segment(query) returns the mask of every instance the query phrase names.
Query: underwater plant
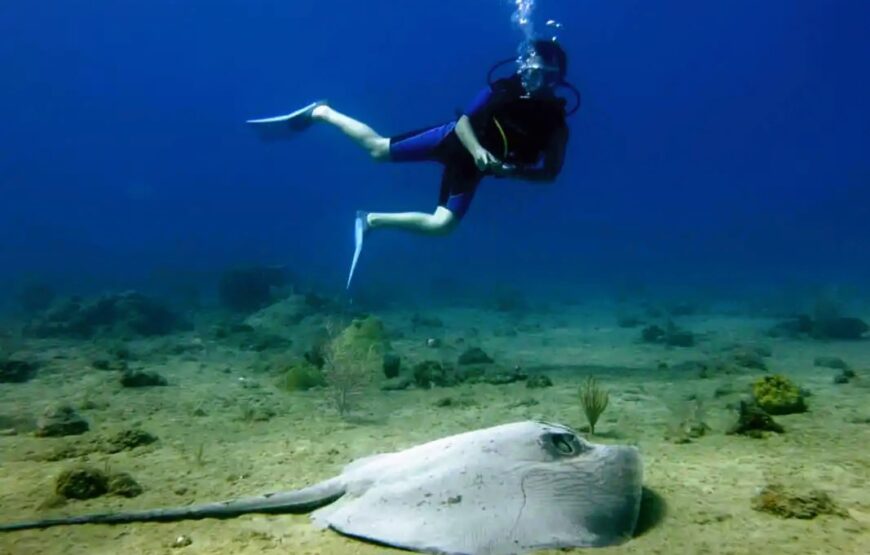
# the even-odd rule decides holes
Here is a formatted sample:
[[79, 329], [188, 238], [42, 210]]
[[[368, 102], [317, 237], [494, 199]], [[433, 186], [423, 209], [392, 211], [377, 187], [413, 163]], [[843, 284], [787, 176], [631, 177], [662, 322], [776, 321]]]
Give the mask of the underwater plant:
[[200, 467], [205, 465], [207, 461], [205, 454], [205, 443], [203, 442], [198, 445], [193, 455], [193, 459], [195, 464]]
[[370, 348], [364, 355], [360, 356], [358, 352], [339, 343], [334, 343], [326, 352], [324, 357], [323, 376], [330, 398], [340, 417], [345, 418], [356, 406], [368, 387], [372, 382], [382, 359], [374, 348]]
[[304, 359], [292, 362], [286, 366], [283, 374], [280, 379], [280, 385], [288, 391], [305, 391], [325, 385], [324, 377], [321, 369]]
[[579, 390], [579, 394], [582, 408], [589, 424], [590, 435], [594, 435], [597, 421], [608, 405], [609, 399], [609, 395], [608, 391], [600, 388], [597, 381], [594, 376], [589, 376]]
[[[356, 353], [357, 357], [364, 358], [371, 354], [370, 351], [382, 358], [386, 353], [391, 351], [389, 339], [384, 324], [379, 318], [372, 316], [354, 319], [338, 334], [336, 324], [332, 322], [327, 322], [326, 331], [332, 347], [338, 349]], [[325, 344], [323, 347], [327, 349], [330, 347]]]

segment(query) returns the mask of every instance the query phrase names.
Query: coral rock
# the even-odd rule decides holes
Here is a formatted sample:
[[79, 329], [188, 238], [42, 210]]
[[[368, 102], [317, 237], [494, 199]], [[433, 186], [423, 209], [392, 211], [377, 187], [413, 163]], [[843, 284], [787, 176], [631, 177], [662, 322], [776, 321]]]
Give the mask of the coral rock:
[[273, 301], [272, 292], [273, 288], [287, 284], [287, 277], [283, 268], [279, 267], [273, 267], [253, 266], [255, 267], [238, 268], [227, 270], [221, 276], [218, 286], [218, 294], [222, 304], [228, 308], [240, 312], [252, 312], [268, 305]]
[[109, 491], [109, 478], [106, 474], [99, 470], [91, 467], [77, 467], [63, 472], [57, 477], [55, 492], [61, 496], [68, 499], [89, 499], [101, 496]]
[[547, 375], [543, 374], [539, 374], [530, 376], [526, 382], [526, 387], [530, 389], [552, 387], [553, 383], [551, 379]]
[[488, 356], [483, 350], [477, 347], [473, 347], [466, 350], [458, 357], [458, 364], [462, 365], [485, 364], [489, 364], [493, 362], [493, 359]]
[[757, 511], [766, 512], [784, 518], [812, 519], [821, 514], [828, 514], [844, 516], [845, 512], [835, 505], [827, 493], [818, 490], [814, 490], [801, 494], [788, 493], [783, 486], [778, 484], [772, 484], [764, 487], [752, 500], [752, 508]]
[[22, 383], [30, 380], [36, 375], [37, 369], [35, 365], [29, 362], [20, 360], [6, 360], [0, 359], [0, 383]]
[[783, 427], [774, 421], [774, 419], [754, 402], [754, 400], [741, 400], [739, 408], [739, 412], [738, 421], [729, 429], [728, 434], [736, 434], [747, 435], [753, 437], [761, 437], [763, 431], [768, 431], [782, 433], [785, 431]]
[[57, 405], [48, 407], [38, 421], [35, 435], [41, 437], [56, 437], [82, 434], [89, 430], [89, 423], [77, 413], [73, 408], [68, 405]]
[[753, 385], [753, 396], [760, 407], [766, 412], [773, 415], [781, 415], [805, 412], [807, 408], [803, 393], [796, 385], [787, 378], [778, 374], [760, 378]]
[[134, 388], [156, 386], [165, 386], [169, 383], [163, 376], [155, 372], [135, 371], [127, 371], [122, 374], [120, 382], [123, 387]]
[[398, 377], [400, 372], [401, 362], [401, 358], [395, 353], [390, 352], [385, 354], [383, 358], [383, 369], [385, 377], [389, 379]]
[[89, 301], [71, 299], [48, 311], [25, 328], [26, 333], [39, 337], [59, 337], [90, 338], [100, 334], [130, 334], [144, 336], [162, 335], [189, 328], [189, 324], [159, 303], [137, 292], [128, 292], [108, 295]]
[[115, 453], [126, 450], [130, 450], [135, 448], [153, 443], [157, 441], [156, 437], [142, 430], [136, 429], [127, 429], [119, 432], [106, 441], [103, 450], [108, 453]]
[[129, 498], [135, 497], [139, 495], [143, 492], [143, 488], [129, 473], [117, 473], [111, 476], [108, 481], [108, 490], [111, 494]]
[[319, 387], [325, 385], [325, 379], [322, 371], [314, 365], [305, 360], [301, 360], [292, 364], [287, 368], [283, 377], [281, 385], [288, 391], [306, 391], [315, 387]]

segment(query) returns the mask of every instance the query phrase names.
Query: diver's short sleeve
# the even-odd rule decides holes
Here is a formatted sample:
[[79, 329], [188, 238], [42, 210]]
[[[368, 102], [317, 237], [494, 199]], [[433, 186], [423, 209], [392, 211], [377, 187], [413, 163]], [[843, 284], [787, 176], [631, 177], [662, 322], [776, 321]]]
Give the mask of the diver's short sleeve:
[[491, 87], [488, 86], [478, 92], [478, 93], [462, 113], [470, 119], [481, 114], [487, 107], [493, 95], [493, 91]]
[[519, 96], [517, 87], [522, 87], [513, 79], [502, 79], [496, 81], [491, 85], [480, 91], [467, 108], [464, 113], [471, 121], [473, 127], [477, 129], [485, 125], [490, 119], [493, 113], [498, 111], [500, 107]]

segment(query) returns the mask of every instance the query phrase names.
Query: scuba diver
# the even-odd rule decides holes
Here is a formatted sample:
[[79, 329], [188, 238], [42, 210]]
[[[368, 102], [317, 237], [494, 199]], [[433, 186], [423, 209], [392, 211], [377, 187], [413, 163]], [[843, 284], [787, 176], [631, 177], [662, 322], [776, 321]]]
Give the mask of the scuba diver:
[[[556, 41], [536, 40], [530, 42], [524, 56], [497, 62], [489, 72], [487, 87], [479, 93], [456, 120], [390, 137], [384, 137], [365, 124], [337, 111], [325, 101], [314, 102], [286, 116], [248, 121], [253, 124], [267, 124], [258, 127], [264, 138], [280, 138], [306, 129], [316, 122], [325, 122], [336, 127], [378, 161], [404, 162], [435, 161], [444, 166], [437, 206], [434, 213], [411, 212], [391, 213], [357, 211], [355, 223], [356, 248], [348, 282], [349, 287], [365, 236], [373, 229], [392, 227], [432, 235], [446, 234], [453, 230], [468, 211], [479, 183], [487, 176], [545, 183], [554, 181], [562, 169], [568, 136], [566, 117], [579, 108], [580, 96], [576, 89], [566, 82], [567, 54]], [[519, 61], [519, 69], [512, 76], [493, 81], [492, 76], [497, 68], [514, 61]], [[566, 100], [554, 94], [557, 87], [567, 87], [575, 94], [577, 103], [570, 112], [566, 111]]]

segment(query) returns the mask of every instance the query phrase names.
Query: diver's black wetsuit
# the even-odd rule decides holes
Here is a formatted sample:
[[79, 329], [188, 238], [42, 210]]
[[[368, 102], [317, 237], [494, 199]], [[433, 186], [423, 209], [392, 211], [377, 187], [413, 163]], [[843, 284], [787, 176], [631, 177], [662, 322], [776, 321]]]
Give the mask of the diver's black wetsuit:
[[[549, 91], [533, 96], [526, 96], [518, 75], [494, 82], [492, 86], [481, 91], [464, 113], [469, 119], [473, 130], [482, 146], [503, 162], [517, 167], [512, 175], [522, 179], [545, 181], [553, 180], [561, 170], [568, 133], [565, 117], [565, 101]], [[444, 165], [438, 205], [446, 207], [459, 219], [467, 212], [478, 185], [487, 172], [481, 172], [455, 133], [456, 120], [447, 123], [410, 132], [390, 138], [390, 159], [397, 162], [414, 161], [437, 161]]]

